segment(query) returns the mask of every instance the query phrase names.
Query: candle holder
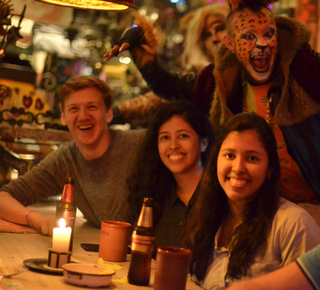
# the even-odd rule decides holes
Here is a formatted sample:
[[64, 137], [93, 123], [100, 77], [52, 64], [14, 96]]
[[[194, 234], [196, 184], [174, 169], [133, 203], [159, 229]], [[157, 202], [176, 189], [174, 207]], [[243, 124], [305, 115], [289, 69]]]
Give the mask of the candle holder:
[[51, 249], [49, 249], [48, 264], [49, 267], [53, 268], [57, 268], [62, 269], [62, 265], [63, 265], [70, 262], [71, 252], [58, 252]]

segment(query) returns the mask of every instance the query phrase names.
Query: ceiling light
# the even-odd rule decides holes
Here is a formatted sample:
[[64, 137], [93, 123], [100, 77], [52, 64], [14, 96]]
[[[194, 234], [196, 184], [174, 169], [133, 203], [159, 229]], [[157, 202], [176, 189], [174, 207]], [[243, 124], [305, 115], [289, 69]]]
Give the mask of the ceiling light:
[[113, 0], [107, 0], [109, 1], [101, 0], [37, 0], [40, 2], [56, 5], [74, 8], [81, 9], [99, 10], [108, 11], [126, 12], [129, 11], [136, 10], [137, 8], [134, 4], [134, 0], [119, 0], [121, 1]]

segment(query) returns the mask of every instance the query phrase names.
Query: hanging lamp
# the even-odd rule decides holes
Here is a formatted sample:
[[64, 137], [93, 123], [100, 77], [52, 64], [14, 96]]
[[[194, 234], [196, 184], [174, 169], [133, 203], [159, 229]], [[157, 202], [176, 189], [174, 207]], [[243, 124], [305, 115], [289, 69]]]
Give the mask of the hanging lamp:
[[134, 0], [107, 0], [109, 1], [103, 0], [37, 0], [37, 1], [50, 4], [68, 7], [79, 9], [83, 9], [96, 10], [107, 11], [126, 12], [136, 10], [137, 8], [134, 4]]

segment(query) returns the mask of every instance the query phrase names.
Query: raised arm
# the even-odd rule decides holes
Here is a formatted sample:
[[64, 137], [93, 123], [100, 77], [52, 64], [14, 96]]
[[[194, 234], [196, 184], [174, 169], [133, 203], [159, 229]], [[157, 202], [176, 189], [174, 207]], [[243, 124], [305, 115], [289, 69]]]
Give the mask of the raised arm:
[[128, 123], [134, 128], [141, 126], [145, 126], [148, 121], [149, 116], [153, 114], [157, 109], [160, 105], [169, 102], [165, 100], [158, 97], [152, 92], [147, 93], [139, 96], [128, 100], [122, 103], [113, 109], [114, 117], [111, 124], [119, 124]]
[[192, 100], [193, 88], [195, 81], [195, 75], [193, 74], [183, 75], [170, 72], [161, 61], [156, 52], [156, 46], [152, 44], [157, 41], [155, 41], [156, 36], [149, 31], [145, 31], [143, 28], [138, 26], [127, 30], [123, 36], [119, 41], [119, 44], [115, 45], [111, 50], [104, 55], [105, 60], [109, 60], [120, 52], [120, 53], [127, 49], [129, 50], [134, 61], [137, 67], [153, 92], [158, 96], [167, 100], [187, 99]]
[[54, 216], [47, 215], [34, 211], [30, 211], [30, 209], [24, 206], [18, 201], [15, 199], [8, 193], [4, 191], [0, 191], [0, 201], [1, 199], [0, 208], [0, 217], [5, 220], [15, 223], [23, 225], [27, 225], [40, 231], [45, 235], [52, 235], [54, 224]]

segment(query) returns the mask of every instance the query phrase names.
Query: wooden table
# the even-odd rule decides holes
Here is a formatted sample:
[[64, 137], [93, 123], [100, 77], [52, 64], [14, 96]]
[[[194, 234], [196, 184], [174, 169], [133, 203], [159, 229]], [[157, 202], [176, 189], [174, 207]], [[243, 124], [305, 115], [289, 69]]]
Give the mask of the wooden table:
[[[27, 259], [48, 258], [48, 250], [51, 245], [51, 237], [38, 234], [6, 233], [0, 232], [0, 272], [7, 274], [23, 268], [23, 261]], [[13, 287], [7, 289], [40, 290], [46, 290], [81, 289], [91, 289], [68, 284], [64, 279], [62, 275], [52, 275], [28, 270], [10, 278], [0, 278], [0, 289], [4, 289], [3, 285]], [[82, 216], [81, 213], [78, 213], [74, 233], [74, 240], [71, 261], [82, 263], [98, 264], [98, 253], [94, 252], [88, 252], [82, 249], [80, 243], [99, 243], [100, 233], [99, 229], [91, 227]], [[140, 289], [153, 289], [154, 269], [155, 263], [153, 260], [152, 268], [151, 281], [150, 286], [146, 287], [131, 285], [126, 280], [129, 264], [130, 255], [128, 255], [127, 262], [115, 263], [99, 260], [103, 263], [116, 269], [116, 273], [113, 277], [111, 285], [104, 289], [117, 289], [121, 290]], [[56, 207], [52, 206], [46, 206], [44, 207], [33, 207], [31, 208], [45, 213], [54, 213]], [[188, 280], [186, 289], [191, 290], [200, 288], [192, 282]]]

